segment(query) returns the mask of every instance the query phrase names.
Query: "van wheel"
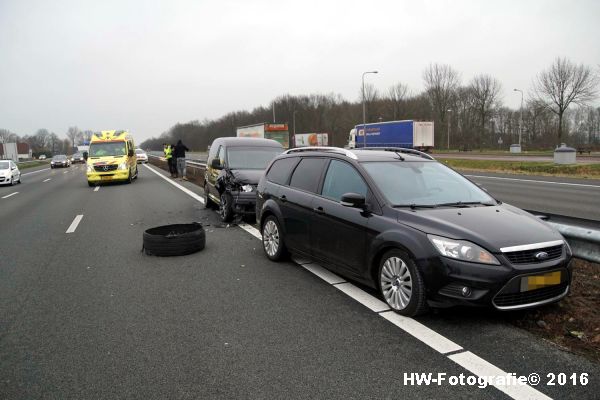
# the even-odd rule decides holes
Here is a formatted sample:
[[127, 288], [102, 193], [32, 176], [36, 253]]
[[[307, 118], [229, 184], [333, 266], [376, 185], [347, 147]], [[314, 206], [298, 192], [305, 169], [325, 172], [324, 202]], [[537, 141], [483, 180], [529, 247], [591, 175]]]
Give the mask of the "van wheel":
[[268, 258], [273, 261], [278, 261], [283, 259], [288, 254], [284, 244], [283, 235], [280, 224], [275, 216], [271, 215], [266, 218], [262, 226], [261, 233], [262, 234], [263, 248]]
[[94, 183], [87, 181], [89, 182], [87, 182], [89, 187], [93, 187], [96, 185]]
[[131, 184], [133, 179], [132, 177], [131, 170], [129, 170], [127, 181], [127, 184]]
[[225, 192], [221, 194], [220, 199], [219, 209], [219, 213], [223, 222], [231, 222], [234, 216], [233, 207], [233, 203], [232, 205], [233, 199], [231, 194]]
[[412, 258], [405, 252], [397, 249], [393, 249], [385, 253], [381, 259], [378, 272], [378, 283], [380, 291], [384, 299], [393, 311], [406, 316], [414, 316], [425, 313], [428, 309], [425, 285], [416, 265]]

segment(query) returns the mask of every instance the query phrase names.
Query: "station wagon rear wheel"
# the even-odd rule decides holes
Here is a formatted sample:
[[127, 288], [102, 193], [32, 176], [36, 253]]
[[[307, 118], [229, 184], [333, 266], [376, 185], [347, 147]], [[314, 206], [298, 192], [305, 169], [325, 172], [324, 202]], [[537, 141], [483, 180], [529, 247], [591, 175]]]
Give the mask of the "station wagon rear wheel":
[[267, 256], [270, 260], [277, 261], [283, 259], [287, 253], [283, 240], [282, 230], [276, 217], [271, 215], [272, 216], [267, 217], [262, 226], [262, 234], [263, 248]]
[[379, 288], [384, 299], [389, 306], [397, 313], [408, 316], [413, 316], [421, 314], [427, 311], [426, 293], [424, 283], [415, 263], [408, 254], [400, 250], [392, 250], [385, 253], [382, 258], [380, 263], [378, 277]]

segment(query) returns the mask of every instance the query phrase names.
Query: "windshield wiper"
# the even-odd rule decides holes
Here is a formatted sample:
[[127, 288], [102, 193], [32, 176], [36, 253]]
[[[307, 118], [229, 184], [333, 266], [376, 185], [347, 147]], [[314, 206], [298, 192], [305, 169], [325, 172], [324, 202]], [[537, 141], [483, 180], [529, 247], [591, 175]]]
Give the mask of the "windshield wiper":
[[404, 204], [394, 205], [391, 207], [398, 208], [409, 208], [413, 209], [422, 208], [436, 208], [437, 206], [438, 205], [424, 204], [418, 204], [412, 203], [414, 204]]
[[446, 206], [453, 207], [467, 207], [471, 205], [481, 205], [490, 206], [497, 205], [491, 202], [479, 202], [481, 201], [465, 202], [459, 201], [457, 202], [453, 202], [443, 203], [437, 204], [437, 206], [442, 207]]

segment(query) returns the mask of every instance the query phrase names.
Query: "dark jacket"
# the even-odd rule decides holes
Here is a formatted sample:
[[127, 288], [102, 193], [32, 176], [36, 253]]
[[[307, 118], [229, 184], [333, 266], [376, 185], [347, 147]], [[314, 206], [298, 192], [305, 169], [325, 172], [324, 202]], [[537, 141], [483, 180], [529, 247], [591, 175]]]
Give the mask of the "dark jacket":
[[182, 143], [180, 139], [175, 146], [173, 152], [173, 157], [176, 158], [185, 158], [185, 152], [190, 150]]

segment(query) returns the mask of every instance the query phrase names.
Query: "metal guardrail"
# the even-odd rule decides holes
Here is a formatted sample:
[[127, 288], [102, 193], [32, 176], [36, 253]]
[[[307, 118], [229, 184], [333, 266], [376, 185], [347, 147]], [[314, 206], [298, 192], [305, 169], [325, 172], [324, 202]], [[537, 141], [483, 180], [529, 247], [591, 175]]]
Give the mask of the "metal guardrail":
[[[573, 252], [573, 257], [600, 264], [600, 230], [595, 229], [582, 226], [571, 225], [564, 223], [553, 222], [547, 219], [553, 218], [545, 213], [536, 211], [530, 211], [531, 213], [536, 214], [542, 219], [555, 228], [562, 234], [569, 244]], [[186, 160], [186, 166], [194, 168], [206, 168], [206, 163]], [[164, 160], [165, 158], [149, 154], [150, 157]], [[568, 220], [569, 217], [555, 215], [563, 220]]]

